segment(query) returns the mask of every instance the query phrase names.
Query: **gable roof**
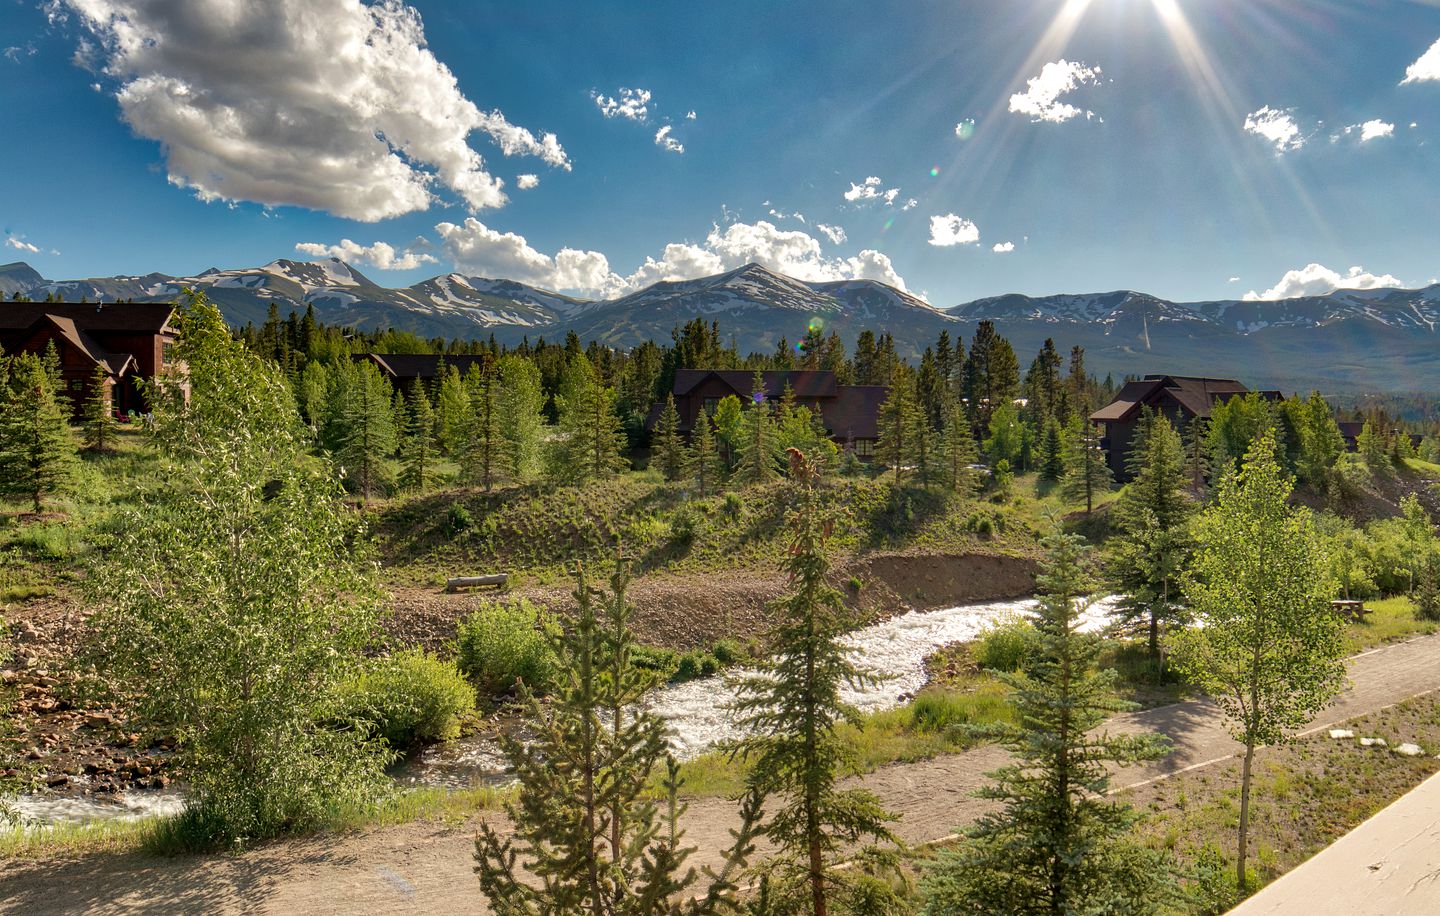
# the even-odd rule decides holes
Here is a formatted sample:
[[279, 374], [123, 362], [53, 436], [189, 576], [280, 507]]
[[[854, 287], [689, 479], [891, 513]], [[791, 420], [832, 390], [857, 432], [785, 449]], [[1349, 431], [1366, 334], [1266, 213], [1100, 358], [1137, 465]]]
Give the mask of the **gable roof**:
[[[1143, 379], [1126, 383], [1111, 403], [1093, 413], [1090, 419], [1094, 422], [1127, 422], [1144, 406], [1155, 406], [1168, 395], [1193, 416], [1208, 420], [1215, 404], [1236, 395], [1245, 395], [1250, 391], [1243, 383], [1230, 379], [1168, 375], [1148, 375]], [[1267, 398], [1279, 392], [1261, 392]]]
[[107, 373], [118, 376], [134, 366], [136, 361], [133, 355], [112, 353], [104, 349], [87, 333], [79, 329], [74, 321], [68, 317], [46, 314], [27, 328], [27, 337], [31, 340], [48, 332], [59, 338], [90, 361], [104, 368]]
[[478, 364], [482, 366], [489, 357], [482, 355], [393, 354], [366, 353], [353, 355], [356, 360], [368, 359], [376, 363], [379, 368], [393, 379], [420, 379], [429, 380], [437, 378], [442, 359], [446, 366], [455, 366], [462, 376], [467, 373], [471, 365]]
[[821, 405], [822, 418], [834, 438], [841, 439], [878, 439], [878, 416], [880, 407], [887, 397], [888, 390], [887, 386], [839, 386], [837, 398]]
[[[834, 372], [826, 370], [795, 370], [791, 371], [767, 371], [761, 373], [766, 398], [782, 397], [787, 384], [792, 388], [797, 399], [836, 398], [838, 388]], [[708, 378], [717, 378], [733, 390], [738, 397], [747, 397], [752, 393], [753, 372], [744, 370], [713, 370], [677, 369], [672, 392], [678, 397], [687, 395]]]
[[27, 329], [47, 315], [70, 320], [79, 330], [91, 333], [129, 333], [158, 334], [172, 332], [169, 323], [176, 307], [169, 303], [39, 303], [0, 301], [0, 331], [15, 331]]

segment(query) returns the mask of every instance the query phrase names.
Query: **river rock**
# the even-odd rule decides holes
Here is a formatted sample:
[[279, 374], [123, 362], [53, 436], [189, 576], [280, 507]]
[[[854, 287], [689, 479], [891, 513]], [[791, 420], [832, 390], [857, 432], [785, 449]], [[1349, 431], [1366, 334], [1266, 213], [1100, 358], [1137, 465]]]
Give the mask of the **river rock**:
[[1360, 738], [1361, 745], [1367, 747], [1388, 747], [1388, 743], [1385, 739], [1377, 737]]
[[1394, 749], [1395, 753], [1406, 756], [1420, 756], [1423, 752], [1421, 747], [1413, 743], [1406, 742], [1401, 744]]
[[1335, 739], [1353, 739], [1355, 736], [1353, 730], [1347, 729], [1340, 729], [1330, 729], [1328, 733], [1330, 738]]

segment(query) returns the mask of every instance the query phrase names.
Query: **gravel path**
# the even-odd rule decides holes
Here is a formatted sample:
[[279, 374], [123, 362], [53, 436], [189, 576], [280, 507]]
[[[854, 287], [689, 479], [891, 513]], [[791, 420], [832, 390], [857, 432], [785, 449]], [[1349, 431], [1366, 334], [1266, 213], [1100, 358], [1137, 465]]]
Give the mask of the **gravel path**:
[[[32, 914], [67, 913], [361, 913], [371, 916], [388, 913], [433, 912], [450, 914], [486, 912], [472, 872], [473, 829], [417, 823], [350, 834], [285, 841], [237, 854], [165, 859], [127, 855], [0, 863], [0, 912]], [[971, 794], [1006, 756], [999, 748], [986, 747], [922, 762], [884, 767], [860, 780], [902, 817], [897, 831], [906, 841], [919, 842], [944, 837], [985, 809]], [[1349, 660], [1350, 685], [1312, 724], [1309, 732], [1440, 689], [1440, 634], [1373, 650]], [[1121, 785], [1132, 786], [1231, 757], [1237, 749], [1210, 703], [1196, 701], [1125, 715], [1111, 721], [1115, 732], [1157, 730], [1171, 737], [1176, 749], [1167, 759], [1124, 771]], [[686, 820], [688, 841], [699, 848], [694, 862], [713, 861], [727, 842], [735, 805], [721, 798], [693, 802]]]

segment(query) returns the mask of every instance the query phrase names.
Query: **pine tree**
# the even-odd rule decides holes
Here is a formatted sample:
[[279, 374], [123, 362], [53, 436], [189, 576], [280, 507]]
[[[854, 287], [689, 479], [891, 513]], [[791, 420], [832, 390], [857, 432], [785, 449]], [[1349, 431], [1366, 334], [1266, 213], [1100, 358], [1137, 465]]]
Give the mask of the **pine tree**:
[[1114, 484], [1105, 452], [1100, 445], [1100, 434], [1096, 427], [1082, 417], [1078, 417], [1070, 438], [1070, 455], [1064, 479], [1064, 494], [1071, 500], [1084, 500], [1086, 515], [1092, 513], [1097, 495], [1109, 492]]
[[879, 408], [877, 420], [879, 439], [876, 448], [876, 458], [892, 472], [896, 484], [902, 483], [907, 474], [913, 470], [920, 446], [918, 442], [922, 413], [916, 400], [912, 378], [906, 370], [896, 373], [886, 398]]
[[463, 454], [467, 443], [467, 435], [471, 414], [471, 406], [468, 392], [463, 378], [455, 366], [446, 366], [442, 360], [437, 370], [440, 381], [435, 405], [438, 442], [446, 454], [458, 458]]
[[621, 453], [626, 440], [614, 410], [616, 392], [600, 383], [590, 361], [581, 353], [570, 359], [555, 397], [559, 414], [558, 435], [550, 456], [550, 472], [555, 478], [572, 483], [595, 481], [612, 475], [629, 465]]
[[1302, 726], [1331, 700], [1345, 682], [1343, 624], [1329, 606], [1336, 589], [1326, 554], [1313, 529], [1309, 511], [1287, 505], [1293, 487], [1275, 460], [1275, 441], [1268, 432], [1253, 442], [1239, 473], [1224, 480], [1216, 503], [1199, 517], [1195, 527], [1197, 550], [1185, 577], [1185, 590], [1200, 625], [1174, 634], [1176, 664], [1189, 681], [1205, 690], [1229, 720], [1231, 736], [1244, 745], [1237, 838], [1237, 883], [1243, 893], [1248, 884], [1247, 853], [1253, 757], [1257, 746], [1288, 741], [1289, 730]]
[[872, 793], [862, 789], [840, 790], [836, 779], [854, 759], [854, 749], [835, 734], [840, 722], [858, 722], [858, 712], [840, 699], [842, 686], [859, 687], [875, 682], [875, 675], [856, 667], [842, 638], [854, 622], [839, 592], [829, 585], [825, 543], [835, 518], [821, 507], [817, 472], [800, 452], [789, 451], [792, 495], [788, 523], [794, 537], [784, 564], [794, 591], [778, 603], [777, 623], [768, 641], [775, 654], [759, 664], [757, 673], [737, 678], [735, 709], [746, 736], [731, 751], [749, 764], [748, 789], [777, 805], [761, 830], [778, 850], [768, 870], [767, 892], [794, 902], [778, 910], [825, 916], [831, 900], [847, 892], [846, 874], [826, 872], [836, 853], [863, 839], [886, 843], [894, 840], [886, 824], [892, 819]]
[[656, 466], [662, 473], [666, 481], [675, 481], [681, 477], [685, 468], [685, 444], [679, 433], [679, 417], [673, 394], [667, 394], [665, 405], [658, 419], [652, 445], [652, 453]]
[[[692, 914], [702, 916], [735, 907], [736, 876], [752, 849], [760, 799], [752, 792], [741, 805], [742, 820], [720, 873], [709, 872], [709, 886], [701, 895], [694, 869], [684, 865], [693, 848], [682, 845], [679, 767], [667, 749], [665, 721], [646, 707], [645, 698], [656, 685], [656, 673], [637, 664], [630, 626], [631, 609], [625, 595], [629, 574], [626, 561], [618, 560], [608, 594], [587, 584], [583, 567], [577, 571], [575, 623], [556, 645], [564, 678], [547, 703], [525, 696], [535, 736], [525, 741], [505, 733], [500, 737], [520, 788], [517, 797], [505, 806], [514, 832], [503, 836], [486, 822], [475, 842], [476, 875], [493, 912], [506, 916], [532, 916]], [[657, 805], [649, 786], [658, 776], [663, 796]], [[517, 866], [522, 859], [539, 886], [523, 878]]]
[[489, 492], [504, 475], [506, 441], [502, 431], [499, 407], [499, 387], [494, 366], [487, 363], [483, 368], [477, 363], [472, 363], [465, 380], [470, 412], [465, 445], [460, 462], [462, 475]]
[[73, 484], [76, 459], [75, 448], [64, 410], [58, 400], [54, 373], [47, 368], [45, 361], [28, 352], [8, 358], [7, 385], [0, 392], [0, 493], [24, 496], [30, 499], [36, 514], [44, 510], [45, 497], [67, 491]]
[[418, 379], [412, 383], [409, 404], [405, 415], [408, 422], [402, 445], [403, 469], [400, 484], [408, 489], [424, 492], [434, 480], [436, 455], [438, 448], [435, 435], [435, 417], [428, 396]]
[[1183, 461], [1185, 474], [1192, 492], [1198, 494], [1203, 493], [1210, 470], [1210, 466], [1207, 445], [1208, 438], [1205, 423], [1200, 417], [1195, 416], [1185, 426], [1183, 444], [1184, 457]]
[[367, 360], [342, 365], [333, 380], [328, 411], [327, 440], [336, 461], [345, 472], [349, 484], [367, 501], [376, 493], [384, 490], [391, 480], [387, 459], [394, 454], [397, 437], [391, 406], [391, 386], [373, 363]]
[[1087, 599], [1081, 538], [1058, 531], [1045, 540], [1049, 560], [1038, 582], [1042, 594], [1035, 624], [1038, 648], [1023, 673], [999, 675], [1011, 688], [1010, 701], [1019, 724], [988, 730], [1018, 760], [989, 775], [996, 781], [979, 794], [1003, 805], [999, 812], [982, 816], [957, 848], [943, 853], [925, 880], [929, 914], [990, 913], [1150, 913], [1161, 910], [1173, 888], [1166, 859], [1129, 838], [1136, 817], [1128, 807], [1106, 798], [1111, 766], [1162, 757], [1167, 749], [1152, 736], [1111, 736], [1095, 731], [1108, 716], [1133, 706], [1115, 695], [1115, 670], [1096, 671], [1102, 638], [1077, 631]]
[[1193, 504], [1186, 492], [1187, 481], [1180, 438], [1165, 415], [1156, 415], [1145, 426], [1145, 438], [1138, 450], [1144, 457], [1134, 479], [1119, 496], [1113, 516], [1117, 533], [1108, 569], [1112, 585], [1122, 597], [1116, 613], [1124, 622], [1147, 621], [1150, 654], [1158, 661], [1160, 656], [1160, 631], [1162, 622], [1176, 620], [1181, 612], [1178, 583], [1189, 547], [1186, 525], [1193, 512]]
[[1042, 481], [1058, 482], [1064, 477], [1066, 466], [1065, 459], [1066, 453], [1059, 423], [1053, 415], [1046, 422], [1040, 443], [1039, 476]]
[[978, 487], [978, 476], [973, 467], [978, 462], [978, 455], [968, 419], [958, 404], [952, 402], [946, 412], [941, 432], [940, 454], [944, 469], [943, 478], [945, 487], [951, 491], [966, 497], [973, 495]]
[[90, 451], [103, 453], [111, 450], [115, 446], [116, 424], [113, 413], [109, 374], [98, 362], [92, 375], [83, 410], [85, 445]]
[[762, 375], [757, 370], [752, 380], [752, 395], [744, 410], [738, 463], [734, 479], [746, 485], [764, 484], [779, 479], [779, 450], [771, 408], [765, 395]]
[[692, 438], [692, 446], [689, 457], [689, 474], [694, 478], [700, 498], [705, 497], [719, 488], [723, 472], [721, 459], [717, 452], [713, 425], [708, 414], [701, 410], [697, 418]]

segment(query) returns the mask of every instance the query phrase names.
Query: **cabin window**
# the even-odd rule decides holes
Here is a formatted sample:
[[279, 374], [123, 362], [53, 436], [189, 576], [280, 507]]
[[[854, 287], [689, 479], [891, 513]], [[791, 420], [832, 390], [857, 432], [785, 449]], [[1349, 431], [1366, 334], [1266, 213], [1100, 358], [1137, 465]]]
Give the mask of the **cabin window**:
[[714, 415], [718, 409], [719, 398], [712, 397], [708, 397], [703, 400], [703, 408], [706, 414], [710, 416]]
[[856, 455], [860, 457], [874, 457], [875, 441], [870, 439], [857, 439], [854, 443], [854, 450]]

